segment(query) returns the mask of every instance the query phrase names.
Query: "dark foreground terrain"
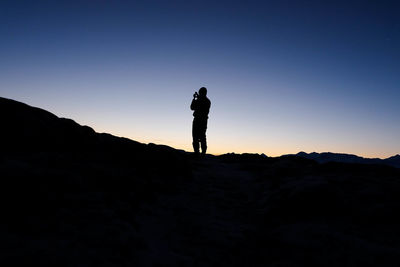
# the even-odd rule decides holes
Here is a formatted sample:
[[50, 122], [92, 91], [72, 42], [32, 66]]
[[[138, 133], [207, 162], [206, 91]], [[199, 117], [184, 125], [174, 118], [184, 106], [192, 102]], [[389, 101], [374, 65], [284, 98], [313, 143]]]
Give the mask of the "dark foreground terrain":
[[194, 159], [191, 154], [164, 146], [141, 144], [127, 139], [96, 133], [90, 127], [77, 125], [73, 120], [57, 118], [54, 114], [0, 97], [0, 110], [2, 118], [0, 161], [0, 184], [1, 188], [0, 261], [1, 266], [269, 266], [400, 266], [400, 186], [400, 169], [383, 165], [337, 163], [321, 163], [296, 156], [273, 158], [250, 154], [214, 156]]

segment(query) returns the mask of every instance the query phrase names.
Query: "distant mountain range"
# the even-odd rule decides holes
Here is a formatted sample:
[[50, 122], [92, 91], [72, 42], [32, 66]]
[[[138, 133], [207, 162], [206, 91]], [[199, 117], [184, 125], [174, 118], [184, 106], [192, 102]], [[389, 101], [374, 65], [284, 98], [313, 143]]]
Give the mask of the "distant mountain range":
[[314, 152], [310, 153], [300, 152], [295, 155], [297, 156], [314, 160], [320, 163], [335, 162], [351, 163], [362, 164], [382, 164], [400, 168], [400, 154], [385, 159], [373, 158], [366, 158], [350, 154], [336, 153], [327, 152], [319, 153]]

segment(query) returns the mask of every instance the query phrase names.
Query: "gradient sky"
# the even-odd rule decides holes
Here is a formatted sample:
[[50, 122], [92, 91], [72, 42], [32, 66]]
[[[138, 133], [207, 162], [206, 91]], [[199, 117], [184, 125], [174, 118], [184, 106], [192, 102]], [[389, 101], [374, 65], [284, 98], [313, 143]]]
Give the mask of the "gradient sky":
[[400, 5], [398, 1], [215, 1], [112, 1], [98, 0], [76, 1], [13, 1], [0, 2], [0, 96], [10, 98], [43, 108], [59, 116], [71, 118], [100, 132], [107, 132], [146, 143], [153, 142], [191, 151], [191, 129], [192, 113], [189, 108], [193, 93], [203, 86], [208, 87], [208, 95], [212, 102], [208, 132], [209, 153], [253, 152], [274, 156], [302, 151], [309, 152], [342, 152], [368, 157], [388, 157], [400, 153]]

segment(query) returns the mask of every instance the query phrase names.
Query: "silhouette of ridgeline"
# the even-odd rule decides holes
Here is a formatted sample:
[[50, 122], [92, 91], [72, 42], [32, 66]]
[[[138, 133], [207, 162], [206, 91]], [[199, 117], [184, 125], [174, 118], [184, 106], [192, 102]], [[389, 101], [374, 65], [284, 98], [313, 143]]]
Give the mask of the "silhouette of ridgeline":
[[[146, 145], [138, 142], [104, 133], [97, 133], [90, 127], [80, 125], [71, 119], [59, 118], [50, 112], [12, 100], [0, 97], [0, 112], [2, 116], [2, 123], [0, 143], [0, 156], [8, 160], [6, 166], [2, 170], [4, 176], [13, 175], [15, 179], [9, 181], [17, 181], [15, 177], [19, 177], [35, 188], [47, 188], [48, 184], [56, 185], [53, 181], [57, 180], [57, 188], [68, 189], [84, 188], [99, 189], [113, 189], [112, 186], [116, 186], [115, 190], [125, 190], [124, 185], [130, 184], [134, 179], [122, 179], [126, 176], [156, 177], [161, 174], [166, 177], [171, 176], [175, 179], [181, 178], [188, 175], [187, 162], [182, 152], [166, 146], [151, 144]], [[23, 179], [24, 175], [23, 170], [28, 168], [20, 168], [21, 173], [13, 166], [10, 158], [18, 162], [21, 158], [26, 166], [40, 170], [35, 172], [38, 179]], [[121, 183], [108, 183], [105, 177], [119, 178]], [[78, 169], [80, 174], [73, 173], [72, 169]], [[126, 175], [122, 170], [129, 170]], [[59, 171], [60, 167], [63, 171]]]
[[382, 164], [400, 168], [400, 155], [393, 156], [386, 159], [372, 158], [365, 158], [350, 154], [336, 153], [327, 152], [319, 153], [314, 152], [310, 153], [300, 152], [295, 155], [297, 156], [314, 160], [320, 163], [337, 162], [347, 163], [366, 164]]
[[[63, 118], [59, 118], [53, 114], [45, 110], [27, 105], [13, 100], [0, 97], [0, 110], [3, 118], [0, 144], [3, 151], [64, 151], [97, 154], [95, 153], [109, 154], [113, 157], [126, 157], [131, 158], [140, 155], [139, 158], [144, 158], [142, 157], [151, 152], [153, 157], [161, 152], [177, 154], [182, 152], [166, 146], [157, 146], [153, 144], [147, 145], [125, 138], [117, 137], [104, 133], [97, 133], [91, 128], [87, 126], [81, 126], [71, 119]], [[295, 156], [314, 160], [320, 163], [335, 162], [366, 164], [384, 164], [400, 168], [400, 154], [386, 159], [373, 159], [360, 157], [355, 155], [334, 153], [329, 152], [321, 153], [311, 153], [299, 152]]]
[[2, 117], [1, 145], [3, 150], [9, 149], [13, 151], [53, 151], [88, 152], [92, 149], [97, 149], [106, 151], [111, 148], [123, 154], [127, 148], [131, 152], [135, 150], [140, 154], [149, 152], [157, 147], [159, 150], [172, 152], [174, 149], [164, 146], [145, 145], [138, 142], [104, 133], [97, 133], [91, 128], [87, 126], [82, 126], [70, 119], [64, 118], [59, 118], [53, 114], [40, 108], [32, 107], [23, 103], [0, 97], [0, 110]]

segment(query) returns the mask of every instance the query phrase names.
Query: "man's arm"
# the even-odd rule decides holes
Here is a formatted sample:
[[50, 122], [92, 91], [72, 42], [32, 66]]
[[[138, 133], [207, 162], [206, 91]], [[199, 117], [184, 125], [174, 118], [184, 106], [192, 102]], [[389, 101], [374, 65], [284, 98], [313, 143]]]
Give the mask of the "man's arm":
[[195, 110], [197, 105], [197, 100], [195, 99], [193, 99], [190, 106], [191, 110]]

